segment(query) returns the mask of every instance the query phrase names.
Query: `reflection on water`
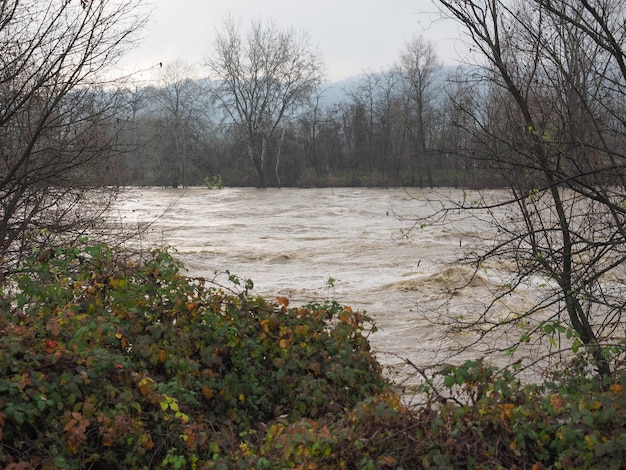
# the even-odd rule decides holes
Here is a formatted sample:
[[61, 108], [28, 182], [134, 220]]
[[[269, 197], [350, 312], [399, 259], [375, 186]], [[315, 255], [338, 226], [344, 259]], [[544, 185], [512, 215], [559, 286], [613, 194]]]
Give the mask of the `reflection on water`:
[[[410, 219], [429, 215], [433, 210], [432, 200], [442, 196], [431, 191], [415, 189], [255, 189], [249, 188], [210, 190], [204, 188], [180, 189], [141, 188], [126, 190], [113, 214], [116, 219], [129, 226], [152, 223], [140, 242], [145, 246], [173, 246], [192, 275], [210, 277], [217, 271], [227, 270], [241, 277], [252, 279], [257, 293], [270, 297], [279, 295], [288, 297], [293, 304], [330, 299], [366, 311], [374, 318], [379, 330], [369, 338], [382, 363], [401, 368], [404, 356], [421, 365], [433, 364], [448, 354], [450, 347], [472, 333], [444, 334], [444, 328], [433, 323], [429, 312], [454, 318], [480, 311], [492, 298], [491, 289], [502, 275], [496, 268], [473, 277], [470, 267], [453, 264], [472, 239], [490, 238], [489, 225], [460, 213], [456, 225], [414, 227]], [[524, 297], [511, 299], [502, 316], [523, 308], [531, 301]], [[450, 190], [446, 193], [453, 201], [463, 198], [462, 191]], [[472, 352], [480, 355], [480, 344]]]

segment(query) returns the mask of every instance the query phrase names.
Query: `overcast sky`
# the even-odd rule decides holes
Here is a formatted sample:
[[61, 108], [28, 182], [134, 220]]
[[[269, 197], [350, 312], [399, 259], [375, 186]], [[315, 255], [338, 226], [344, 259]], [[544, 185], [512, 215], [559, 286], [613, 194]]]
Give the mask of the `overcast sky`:
[[[165, 64], [178, 58], [197, 65], [199, 74], [203, 75], [201, 65], [204, 58], [211, 53], [211, 46], [218, 28], [229, 14], [247, 27], [251, 20], [271, 20], [280, 27], [306, 31], [321, 55], [325, 64], [327, 77], [331, 82], [368, 71], [376, 72], [386, 69], [397, 61], [405, 42], [414, 35], [420, 35], [434, 42], [441, 59], [445, 64], [455, 64], [460, 46], [457, 27], [449, 21], [440, 21], [432, 0], [205, 0], [152, 0], [152, 15], [141, 45], [125, 57], [124, 63], [136, 70], [148, 69], [161, 62]], [[150, 72], [144, 72], [144, 78], [149, 79]]]

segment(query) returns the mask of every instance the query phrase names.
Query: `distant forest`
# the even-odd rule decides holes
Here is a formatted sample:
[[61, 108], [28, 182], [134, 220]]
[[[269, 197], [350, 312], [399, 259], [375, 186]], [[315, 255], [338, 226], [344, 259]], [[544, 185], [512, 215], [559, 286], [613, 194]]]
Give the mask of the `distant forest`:
[[[266, 186], [318, 187], [331, 186], [456, 186], [473, 187], [498, 186], [501, 182], [477, 156], [482, 149], [476, 148], [474, 130], [467, 132], [472, 123], [458, 122], [467, 118], [466, 106], [479, 99], [476, 89], [466, 86], [466, 71], [433, 63], [413, 69], [399, 66], [384, 72], [369, 73], [320, 87], [307, 105], [298, 110], [297, 117], [282, 121], [278, 137], [267, 143], [269, 155], [273, 158]], [[244, 131], [227, 119], [210, 98], [211, 81], [186, 77], [187, 64], [175, 63], [163, 68], [160, 84], [124, 90], [118, 98], [123, 101], [122, 112], [115, 118], [118, 138], [126, 150], [116, 158], [107, 177], [122, 185], [161, 186], [196, 186], [200, 185], [253, 186], [257, 184], [254, 169], [241, 135]]]

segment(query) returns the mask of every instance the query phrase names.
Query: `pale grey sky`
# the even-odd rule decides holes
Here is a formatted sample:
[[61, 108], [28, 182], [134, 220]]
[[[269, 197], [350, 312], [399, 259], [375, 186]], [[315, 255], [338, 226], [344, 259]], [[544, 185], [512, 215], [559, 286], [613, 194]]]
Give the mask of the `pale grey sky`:
[[[229, 14], [245, 27], [253, 20], [271, 20], [280, 27], [306, 31], [322, 56], [328, 80], [338, 80], [367, 71], [376, 72], [387, 68], [397, 61], [405, 42], [414, 35], [421, 35], [434, 42], [441, 59], [445, 64], [454, 64], [462, 45], [458, 39], [458, 29], [451, 21], [441, 21], [431, 0], [156, 0], [152, 0], [153, 12], [141, 45], [125, 57], [124, 63], [136, 70], [148, 69], [161, 62], [165, 64], [177, 59], [198, 65], [198, 73], [202, 75], [202, 61], [210, 52], [216, 29]], [[150, 72], [143, 72], [144, 79], [150, 79]]]

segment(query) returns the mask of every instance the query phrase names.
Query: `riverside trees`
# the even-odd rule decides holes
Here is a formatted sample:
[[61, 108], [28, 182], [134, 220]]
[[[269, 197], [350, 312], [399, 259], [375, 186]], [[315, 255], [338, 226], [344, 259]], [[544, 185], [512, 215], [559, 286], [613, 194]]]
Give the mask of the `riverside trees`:
[[179, 185], [187, 186], [189, 174], [200, 173], [200, 179], [205, 176], [205, 172], [198, 168], [203, 166], [198, 160], [204, 146], [204, 140], [209, 134], [208, 128], [210, 123], [206, 116], [209, 109], [199, 82], [193, 79], [194, 71], [192, 66], [180, 61], [167, 64], [161, 69], [159, 87], [155, 91], [155, 98], [159, 106], [160, 114], [158, 132], [155, 140], [159, 162], [159, 182], [166, 182], [175, 188]]
[[416, 36], [408, 41], [401, 55], [399, 68], [402, 78], [403, 96], [405, 100], [407, 130], [412, 150], [420, 168], [422, 178], [426, 177], [430, 186], [434, 185], [432, 170], [432, 164], [428, 158], [427, 151], [433, 148], [432, 142], [437, 120], [435, 116], [436, 108], [433, 102], [440, 94], [443, 85], [440, 74], [442, 66], [436, 53], [434, 45], [426, 40], [421, 36]]
[[615, 0], [586, 1], [560, 0], [507, 1], [503, 0], [439, 0], [443, 9], [463, 26], [479, 63], [472, 76], [477, 94], [487, 98], [468, 107], [459, 106], [464, 115], [465, 128], [480, 159], [489, 163], [510, 187], [509, 197], [504, 200], [469, 205], [472, 210], [486, 211], [489, 216], [508, 207], [507, 218], [490, 217], [499, 235], [493, 244], [472, 256], [477, 266], [484, 266], [494, 259], [509, 259], [515, 262], [515, 274], [500, 294], [505, 295], [523, 286], [527, 281], [541, 279], [543, 293], [531, 310], [495, 322], [486, 310], [478, 322], [486, 332], [523, 326], [522, 341], [528, 341], [535, 335], [567, 333], [569, 347], [585, 346], [597, 371], [603, 376], [609, 376], [617, 365], [612, 359], [623, 356], [623, 315], [626, 290], [623, 265], [626, 260], [626, 117], [623, 97], [626, 91], [626, 58], [623, 2]]
[[[184, 136], [205, 141], [193, 150], [196, 172], [186, 172], [186, 184], [199, 185], [208, 176], [220, 174], [227, 185], [345, 185], [426, 186], [473, 184], [470, 166], [457, 168], [455, 156], [446, 146], [463, 137], [448, 138], [457, 131], [445, 117], [450, 105], [446, 98], [443, 85], [449, 69], [442, 68], [432, 46], [425, 38], [417, 36], [407, 43], [399, 58], [398, 64], [386, 71], [364, 73], [359, 76], [321, 86], [321, 63], [310, 47], [307, 37], [291, 31], [283, 32], [271, 24], [253, 23], [247, 36], [229, 19], [220, 33], [212, 56], [207, 61], [211, 76], [193, 81], [182, 69], [177, 80], [184, 84], [186, 100], [194, 103], [193, 131]], [[171, 99], [176, 96], [175, 87], [163, 80], [158, 86], [148, 90], [143, 111], [133, 116], [134, 135], [153, 135], [151, 154], [169, 146], [163, 157], [180, 154], [177, 148], [185, 150], [172, 131], [177, 127], [164, 117], [173, 116]], [[170, 185], [169, 179], [160, 178], [159, 173], [176, 174], [166, 164], [174, 159], [161, 158], [158, 165], [146, 157], [146, 152], [136, 151], [127, 161], [126, 184], [147, 184]], [[197, 106], [205, 97], [207, 90], [214, 99], [212, 108], [207, 105]], [[167, 74], [169, 65], [165, 64], [161, 71]], [[217, 127], [210, 122], [220, 122], [224, 125]], [[181, 160], [189, 162], [191, 153]]]
[[322, 80], [321, 61], [311, 46], [307, 35], [290, 30], [282, 31], [270, 23], [265, 25], [253, 20], [248, 36], [244, 37], [232, 19], [227, 19], [215, 43], [215, 56], [210, 58], [207, 64], [217, 82], [212, 94], [228, 118], [241, 134], [256, 173], [258, 187], [266, 187], [271, 168], [276, 170], [277, 184], [281, 183], [278, 175], [279, 159], [284, 131], [283, 122], [300, 113]]
[[[106, 206], [107, 196], [88, 190], [111, 180], [109, 166], [119, 150], [116, 144], [117, 129], [114, 117], [120, 103], [117, 95], [104, 78], [106, 70], [127, 47], [145, 19], [140, 13], [140, 2], [130, 1], [0, 0], [0, 256], [5, 262], [16, 259], [31, 245], [45, 241], [48, 245], [56, 236], [79, 233], [91, 224]], [[83, 204], [97, 195], [99, 204]]]

